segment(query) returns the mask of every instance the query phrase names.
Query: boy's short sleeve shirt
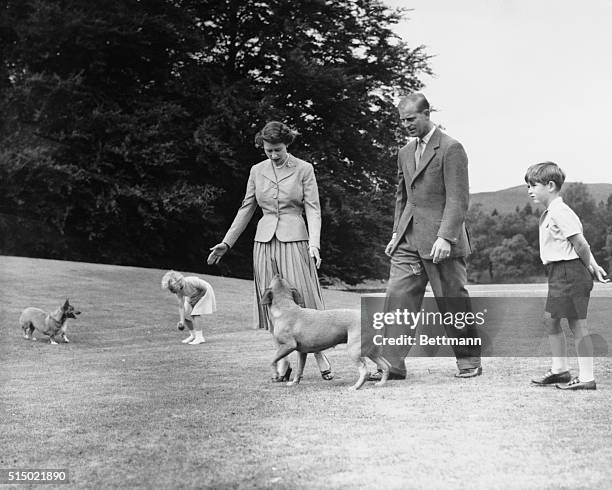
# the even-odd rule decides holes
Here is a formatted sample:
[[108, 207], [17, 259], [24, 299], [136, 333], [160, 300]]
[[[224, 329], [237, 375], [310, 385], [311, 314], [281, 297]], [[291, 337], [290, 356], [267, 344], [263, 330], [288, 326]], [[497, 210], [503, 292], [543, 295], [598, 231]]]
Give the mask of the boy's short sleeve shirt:
[[539, 229], [540, 255], [543, 263], [547, 264], [552, 262], [578, 259], [579, 257], [568, 238], [572, 236], [583, 232], [583, 228], [579, 218], [573, 210], [559, 197], [551, 201], [547, 209], [541, 216]]

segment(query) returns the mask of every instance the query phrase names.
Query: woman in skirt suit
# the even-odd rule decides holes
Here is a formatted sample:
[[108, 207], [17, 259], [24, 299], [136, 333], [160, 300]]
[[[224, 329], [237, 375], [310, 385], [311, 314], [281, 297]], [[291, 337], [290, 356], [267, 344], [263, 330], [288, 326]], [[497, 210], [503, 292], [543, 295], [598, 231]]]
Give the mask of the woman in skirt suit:
[[[268, 158], [251, 168], [244, 199], [230, 228], [221, 242], [213, 247], [208, 258], [208, 264], [216, 264], [235, 243], [251, 219], [258, 206], [263, 210], [263, 216], [258, 222], [253, 251], [254, 277], [259, 327], [273, 331], [269, 308], [260, 303], [261, 296], [273, 277], [272, 258], [276, 261], [280, 274], [300, 292], [307, 308], [320, 309], [324, 308], [317, 272], [321, 262], [320, 253], [320, 239], [321, 217], [318, 190], [312, 165], [290, 154], [287, 149], [295, 139], [297, 133], [281, 122], [268, 122], [255, 138], [256, 147], [262, 147]], [[320, 353], [314, 354], [324, 380], [332, 379], [331, 367], [326, 357]], [[289, 379], [291, 368], [287, 360], [278, 361], [278, 374], [274, 381], [284, 381]], [[308, 228], [303, 218], [305, 212]]]

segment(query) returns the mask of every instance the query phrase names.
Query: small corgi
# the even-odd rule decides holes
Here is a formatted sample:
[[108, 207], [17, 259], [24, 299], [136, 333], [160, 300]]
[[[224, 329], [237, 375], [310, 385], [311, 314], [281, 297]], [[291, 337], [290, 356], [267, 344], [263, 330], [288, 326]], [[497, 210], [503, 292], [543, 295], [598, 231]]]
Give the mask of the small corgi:
[[51, 344], [57, 344], [54, 337], [59, 334], [65, 343], [70, 342], [66, 335], [67, 327], [67, 319], [70, 318], [76, 319], [81, 312], [75, 310], [67, 298], [65, 303], [59, 307], [52, 313], [48, 313], [38, 308], [30, 307], [24, 309], [19, 319], [20, 325], [24, 332], [24, 338], [30, 340], [37, 340], [33, 335], [34, 330], [36, 329], [43, 334], [49, 336], [49, 340]]

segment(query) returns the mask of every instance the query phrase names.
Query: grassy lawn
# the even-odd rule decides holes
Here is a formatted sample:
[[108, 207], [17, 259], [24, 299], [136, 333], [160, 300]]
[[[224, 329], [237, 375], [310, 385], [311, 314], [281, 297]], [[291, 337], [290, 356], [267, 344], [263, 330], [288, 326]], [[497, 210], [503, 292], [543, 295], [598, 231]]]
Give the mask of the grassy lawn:
[[[362, 391], [347, 392], [357, 376], [341, 345], [327, 353], [337, 377], [329, 383], [322, 380], [311, 357], [302, 382], [296, 389], [270, 382], [269, 361], [274, 350], [269, 333], [252, 329], [252, 282], [201, 275], [215, 286], [219, 310], [210, 320], [205, 344], [193, 347], [179, 343], [185, 334], [176, 330], [176, 298], [160, 289], [161, 270], [9, 257], [0, 257], [0, 329], [3, 341], [0, 347], [0, 420], [1, 434], [0, 468], [68, 468], [73, 487], [84, 488], [456, 488], [610, 488], [612, 452], [611, 398], [612, 363], [608, 357], [595, 359], [598, 391], [569, 393], [554, 389], [530, 387], [529, 378], [549, 368], [546, 358], [484, 358], [484, 376], [467, 380], [454, 380], [454, 358], [410, 358], [408, 379], [375, 389], [370, 382]], [[53, 345], [23, 340], [17, 320], [22, 309], [31, 305], [52, 311], [67, 297], [84, 313], [69, 325], [70, 344]], [[357, 294], [325, 290], [327, 307], [360, 307]]]

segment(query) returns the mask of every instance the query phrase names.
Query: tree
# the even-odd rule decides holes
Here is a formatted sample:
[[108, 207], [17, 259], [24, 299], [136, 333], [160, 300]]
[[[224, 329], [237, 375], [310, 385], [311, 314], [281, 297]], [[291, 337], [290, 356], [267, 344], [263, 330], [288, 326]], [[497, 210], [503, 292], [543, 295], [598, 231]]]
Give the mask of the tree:
[[493, 214], [489, 215], [482, 211], [482, 204], [479, 203], [474, 205], [470, 206], [466, 219], [466, 223], [469, 233], [471, 250], [472, 251], [468, 258], [469, 270], [470, 279], [479, 282], [484, 281], [484, 274], [489, 273], [488, 281], [494, 281], [494, 275], [493, 266], [490, 258], [490, 252], [492, 248], [500, 243], [502, 238], [498, 235], [497, 230], [499, 218], [498, 214]]
[[529, 213], [527, 208], [518, 213], [494, 214], [488, 215], [481, 210], [482, 206], [478, 204], [470, 207], [466, 221], [470, 237], [472, 252], [469, 257], [469, 270], [470, 280], [477, 282], [523, 280], [531, 276], [539, 274], [538, 213]]
[[532, 203], [527, 202], [527, 203], [524, 207], [519, 213], [521, 217], [530, 216], [533, 214], [533, 210], [531, 204]]
[[562, 188], [562, 195], [564, 200], [583, 221], [591, 221], [594, 215], [597, 206], [595, 200], [591, 195], [586, 184], [579, 182], [568, 184], [563, 190]]
[[591, 195], [586, 185], [582, 183], [572, 183], [563, 189], [563, 196], [564, 200], [573, 210], [578, 216], [582, 223], [585, 237], [589, 243], [593, 254], [597, 261], [605, 263], [606, 255], [605, 247], [606, 245], [606, 239], [607, 221], [609, 218], [606, 211], [603, 207], [598, 207], [595, 200]]
[[612, 227], [608, 228], [605, 241], [605, 245], [604, 249], [606, 253], [605, 257], [605, 261], [601, 264], [605, 269], [608, 275], [612, 274]]
[[495, 268], [497, 279], [508, 280], [512, 280], [523, 279], [531, 276], [538, 275], [541, 271], [541, 267], [538, 262], [539, 260], [539, 255], [537, 250], [530, 246], [525, 238], [522, 234], [517, 234], [511, 238], [503, 240], [501, 245], [494, 247], [491, 251], [491, 260], [495, 264]]
[[103, 4], [74, 1], [9, 1], [5, 11], [8, 22], [3, 31], [10, 42], [5, 51], [2, 109], [7, 118], [1, 135], [4, 151], [0, 156], [2, 178], [2, 208], [20, 224], [51, 231], [40, 234], [37, 249], [23, 249], [18, 242], [11, 252], [77, 259], [146, 265], [186, 265], [184, 257], [201, 251], [189, 240], [181, 239], [189, 226], [202, 226], [213, 213], [212, 203], [223, 190], [199, 177], [195, 161], [194, 129], [187, 100], [180, 92], [181, 72], [176, 68], [192, 64], [187, 48], [196, 46], [194, 37], [190, 37], [190, 20], [178, 6], [164, 1], [133, 2], [113, 0]]
[[[388, 274], [383, 249], [390, 235], [396, 173], [395, 148], [404, 139], [394, 106], [395, 96], [421, 88], [418, 76], [430, 72], [423, 47], [410, 48], [390, 30], [402, 15], [376, 0], [355, 0], [286, 2], [282, 0], [111, 0], [101, 3], [78, 0], [7, 0], [3, 18], [0, 110], [7, 116], [0, 130], [3, 151], [0, 155], [0, 206], [7, 217], [2, 227], [45, 225], [54, 239], [25, 250], [17, 242], [7, 251], [85, 260], [201, 269], [207, 247], [219, 240], [240, 203], [250, 166], [264, 158], [253, 146], [253, 134], [270, 119], [284, 120], [303, 134], [292, 152], [314, 163], [324, 203], [323, 274], [334, 274], [349, 282]], [[218, 271], [243, 276], [251, 274], [252, 226]], [[350, 226], [351, 241], [345, 240]]]
[[[372, 273], [368, 264], [383, 264], [373, 273], [379, 277], [387, 275], [384, 247], [390, 236], [396, 173], [395, 152], [401, 132], [394, 105], [394, 96], [421, 88], [418, 73], [430, 73], [421, 46], [410, 50], [389, 28], [400, 19], [399, 13], [385, 8], [381, 2], [348, 0], [329, 2], [316, 0], [293, 3], [278, 1], [219, 2], [196, 11], [211, 26], [210, 41], [216, 48], [203, 60], [207, 68], [217, 76], [210, 83], [212, 93], [222, 93], [215, 110], [201, 121], [199, 133], [216, 137], [202, 140], [200, 161], [225, 161], [220, 173], [228, 179], [219, 185], [227, 191], [221, 200], [230, 209], [236, 209], [242, 197], [242, 186], [236, 190], [235, 181], [245, 182], [250, 166], [263, 158], [252, 146], [252, 135], [269, 119], [283, 120], [295, 128], [303, 135], [292, 150], [315, 165], [321, 195], [326, 204], [323, 208], [323, 274], [338, 275], [348, 282], [355, 282], [367, 277], [359, 269]], [[240, 152], [233, 141], [232, 151], [219, 156], [220, 127], [226, 133], [242, 135]], [[244, 237], [233, 251], [250, 260], [250, 240]], [[363, 230], [352, 229], [353, 240], [348, 241], [344, 232], [349, 223]], [[351, 269], [338, 269], [333, 265], [342, 263]], [[337, 226], [341, 217], [344, 226]], [[225, 115], [220, 122], [218, 113]]]

